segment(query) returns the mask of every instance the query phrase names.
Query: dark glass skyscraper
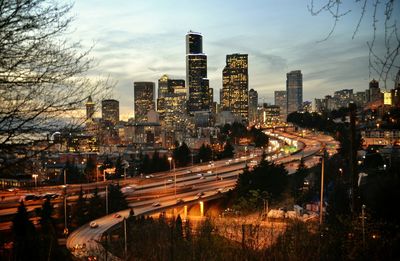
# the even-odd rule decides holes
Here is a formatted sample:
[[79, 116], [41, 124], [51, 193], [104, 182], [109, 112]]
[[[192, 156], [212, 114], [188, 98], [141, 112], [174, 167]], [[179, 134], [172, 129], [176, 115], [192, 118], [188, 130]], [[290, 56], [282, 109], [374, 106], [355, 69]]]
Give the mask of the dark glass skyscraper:
[[286, 89], [287, 101], [287, 114], [289, 114], [293, 112], [298, 111], [302, 109], [302, 105], [303, 99], [302, 95], [303, 91], [303, 83], [302, 74], [300, 70], [297, 70], [287, 73]]
[[212, 97], [210, 95], [211, 92], [209, 86], [209, 82], [207, 78], [207, 56], [203, 53], [202, 44], [202, 34], [190, 31], [186, 36], [186, 85], [188, 92], [188, 96], [187, 109], [190, 114], [197, 111], [209, 111]]
[[155, 86], [154, 82], [134, 82], [134, 103], [135, 121], [138, 122], [146, 122], [147, 120], [147, 113], [151, 110], [155, 110]]
[[256, 90], [252, 89], [250, 89], [249, 92], [249, 121], [255, 123], [257, 119], [257, 115], [258, 99], [258, 93]]
[[222, 106], [223, 110], [229, 110], [234, 114], [239, 115], [243, 117], [243, 119], [248, 120], [248, 108], [249, 104], [248, 95], [248, 54], [232, 54], [226, 56], [226, 65], [223, 71], [223, 77]]
[[112, 123], [114, 125], [118, 123], [119, 121], [119, 102], [116, 100], [112, 99], [102, 100], [102, 119], [105, 123], [107, 121]]

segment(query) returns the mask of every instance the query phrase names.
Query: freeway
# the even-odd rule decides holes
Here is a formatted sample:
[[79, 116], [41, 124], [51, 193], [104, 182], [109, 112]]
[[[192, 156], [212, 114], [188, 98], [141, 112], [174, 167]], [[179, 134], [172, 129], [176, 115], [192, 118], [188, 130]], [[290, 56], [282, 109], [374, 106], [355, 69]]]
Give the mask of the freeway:
[[[232, 160], [226, 160], [215, 162], [215, 166], [207, 166], [213, 169], [208, 177], [204, 176], [199, 177], [196, 171], [204, 171], [204, 169], [194, 169], [186, 173], [186, 175], [176, 179], [176, 184], [171, 184], [178, 192], [174, 195], [166, 195], [158, 197], [156, 200], [152, 199], [144, 200], [137, 203], [132, 203], [128, 206], [135, 208], [135, 215], [147, 215], [163, 211], [167, 209], [176, 207], [183, 204], [194, 204], [199, 201], [204, 201], [210, 198], [218, 197], [228, 189], [234, 187], [236, 179], [248, 160], [253, 160], [261, 155], [254, 154], [248, 157], [243, 157], [232, 162]], [[326, 136], [307, 134], [311, 137], [305, 137], [304, 132], [302, 138], [292, 133], [278, 132], [268, 134], [279, 139], [287, 139], [287, 141], [295, 142], [299, 149], [296, 153], [289, 155], [284, 155], [280, 154], [280, 157], [270, 158], [279, 164], [285, 164], [290, 174], [296, 171], [293, 167], [293, 162], [298, 161], [303, 158], [308, 167], [319, 163], [319, 157], [314, 156], [329, 142], [334, 141]], [[98, 253], [101, 247], [98, 243], [105, 232], [117, 225], [121, 223], [120, 219], [111, 214], [93, 221], [98, 224], [98, 227], [94, 228], [87, 224], [79, 228], [68, 237], [67, 246], [75, 256], [80, 257], [94, 253]], [[159, 181], [146, 185], [148, 190], [156, 191], [166, 190], [166, 183]], [[119, 215], [126, 219], [129, 214], [129, 210], [120, 211]], [[189, 188], [186, 190], [177, 189], [177, 187], [182, 188]], [[197, 196], [202, 193], [201, 199]]]
[[[149, 214], [162, 211], [184, 204], [195, 204], [199, 201], [204, 201], [218, 197], [223, 193], [234, 187], [238, 176], [246, 164], [260, 160], [261, 151], [256, 151], [251, 154], [242, 156], [236, 159], [216, 161], [184, 168], [154, 174], [146, 178], [129, 178], [118, 181], [122, 188], [131, 188], [124, 191], [130, 207], [134, 208], [136, 215]], [[267, 159], [274, 161], [279, 164], [284, 164], [290, 175], [296, 171], [299, 160], [303, 157], [305, 164], [309, 167], [319, 163], [320, 157], [316, 155], [325, 147], [331, 150], [330, 154], [334, 153], [338, 146], [336, 142], [329, 136], [323, 135], [318, 133], [306, 132], [301, 135], [291, 132], [284, 132], [277, 130], [271, 132], [265, 131], [270, 137], [281, 140], [290, 145], [297, 146], [297, 152], [289, 154], [280, 151], [280, 143], [275, 140], [268, 149]], [[121, 218], [115, 218], [113, 213], [94, 221], [100, 226], [92, 228], [87, 224], [77, 229], [68, 237], [67, 244], [68, 249], [73, 250], [78, 246], [86, 246], [86, 256], [90, 251], [97, 252], [101, 247], [97, 242], [101, 240], [103, 233], [121, 222]], [[16, 212], [19, 199], [28, 193], [42, 194], [49, 193], [59, 193], [61, 190], [60, 186], [46, 186], [33, 190], [22, 190], [2, 193], [5, 197], [0, 203], [0, 216], [8, 217]], [[81, 187], [89, 196], [94, 188], [99, 188], [100, 195], [104, 195], [105, 186], [114, 181], [104, 181], [90, 184], [70, 184], [66, 187], [67, 193], [67, 200], [70, 204], [74, 202]], [[26, 202], [30, 211], [41, 206], [42, 200]], [[0, 222], [0, 230], [10, 228], [11, 222]], [[127, 217], [130, 209], [118, 212], [122, 217]], [[57, 204], [62, 202], [61, 197], [52, 201]], [[80, 251], [74, 251], [75, 256], [79, 256], [84, 252]], [[176, 201], [180, 198], [184, 203]], [[199, 199], [199, 193], [203, 193]], [[155, 202], [157, 206], [153, 206]]]

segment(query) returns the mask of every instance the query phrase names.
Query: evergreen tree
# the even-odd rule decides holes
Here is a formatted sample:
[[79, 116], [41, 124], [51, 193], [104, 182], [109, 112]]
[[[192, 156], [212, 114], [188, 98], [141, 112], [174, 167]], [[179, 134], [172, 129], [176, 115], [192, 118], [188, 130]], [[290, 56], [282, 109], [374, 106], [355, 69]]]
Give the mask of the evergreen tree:
[[287, 172], [285, 168], [281, 165], [276, 165], [265, 160], [262, 160], [259, 165], [255, 167], [253, 171], [245, 170], [239, 177], [236, 187], [238, 198], [243, 197], [248, 197], [251, 190], [257, 191], [257, 189], [261, 193], [267, 192], [273, 197], [278, 198], [282, 193], [286, 187], [288, 181]]
[[189, 148], [185, 142], [183, 142], [182, 145], [176, 148], [175, 149], [173, 155], [174, 153], [174, 158], [176, 166], [178, 167], [182, 167], [187, 166], [190, 161], [190, 156], [191, 152]]
[[181, 218], [179, 214], [178, 215], [175, 221], [175, 232], [176, 236], [178, 239], [182, 239], [183, 235], [182, 219]]
[[52, 216], [54, 208], [52, 206], [49, 198], [47, 198], [43, 204], [40, 213], [41, 220], [40, 218], [41, 229], [40, 238], [41, 246], [40, 251], [41, 249], [41, 257], [47, 257], [47, 259], [58, 260], [63, 259], [63, 257], [59, 247], [55, 225]]
[[96, 164], [95, 160], [91, 157], [89, 157], [86, 163], [86, 165], [84, 171], [86, 180], [91, 181], [96, 179]]
[[207, 162], [211, 160], [212, 158], [212, 150], [210, 146], [203, 143], [199, 150], [198, 155], [200, 161], [203, 162]]
[[120, 155], [116, 160], [115, 165], [115, 178], [121, 178], [124, 173], [124, 170], [122, 164], [122, 159]]
[[86, 198], [84, 198], [84, 195], [82, 187], [81, 186], [79, 193], [78, 199], [74, 207], [74, 211], [73, 220], [74, 225], [78, 227], [81, 226], [89, 221], [88, 218], [88, 208], [86, 200]]
[[153, 169], [150, 163], [150, 160], [148, 155], [146, 153], [143, 157], [142, 165], [142, 169], [143, 173], [148, 174], [148, 173], [152, 173], [153, 171]]
[[156, 149], [153, 154], [151, 162], [151, 165], [153, 169], [152, 173], [153, 172], [158, 172], [162, 170], [162, 164], [160, 160], [159, 152]]
[[96, 187], [93, 194], [92, 198], [90, 198], [88, 208], [88, 216], [89, 220], [97, 219], [99, 217], [103, 216], [105, 213], [105, 209], [103, 200], [98, 194], [98, 188]]
[[221, 158], [233, 158], [234, 154], [234, 147], [230, 144], [231, 143], [227, 141], [224, 146], [224, 149], [222, 153]]
[[116, 185], [110, 184], [108, 188], [108, 192], [109, 194], [108, 198], [109, 204], [108, 203], [109, 213], [112, 213], [117, 211], [126, 209], [128, 208], [128, 204], [125, 197], [121, 191], [120, 188], [119, 184], [114, 184]]
[[164, 154], [164, 155], [161, 162], [162, 162], [162, 170], [160, 171], [168, 171], [170, 167], [169, 168], [169, 163], [168, 158], [166, 154]]
[[29, 219], [27, 211], [23, 201], [21, 201], [16, 214], [13, 219], [12, 225], [13, 243], [13, 250], [14, 260], [40, 260], [40, 254], [39, 252], [40, 248], [38, 239], [36, 231], [34, 226]]
[[291, 186], [292, 194], [296, 201], [299, 196], [304, 184], [304, 180], [306, 177], [308, 173], [308, 171], [304, 163], [304, 159], [302, 158], [301, 158], [297, 171], [293, 174], [291, 176]]

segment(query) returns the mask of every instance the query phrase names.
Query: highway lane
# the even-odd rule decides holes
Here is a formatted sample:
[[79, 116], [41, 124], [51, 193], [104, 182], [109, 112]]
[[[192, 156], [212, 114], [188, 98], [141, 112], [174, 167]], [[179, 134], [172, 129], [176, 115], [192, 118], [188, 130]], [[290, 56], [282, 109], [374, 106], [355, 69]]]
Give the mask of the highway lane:
[[[196, 200], [196, 194], [200, 192], [206, 193], [204, 197], [218, 195], [218, 189], [226, 189], [234, 187], [238, 175], [245, 164], [255, 159], [260, 159], [259, 155], [253, 155], [233, 160], [223, 160], [183, 169], [176, 169], [175, 172], [171, 171], [155, 174], [153, 178], [147, 179], [128, 179], [119, 181], [122, 187], [130, 186], [134, 188], [133, 192], [126, 193], [130, 206], [135, 208], [136, 215], [158, 211], [175, 206], [177, 198], [182, 198], [186, 201]], [[99, 219], [99, 227], [94, 229], [87, 225], [73, 232], [68, 239], [67, 246], [71, 249], [77, 244], [81, 245], [85, 244], [92, 250], [100, 248], [96, 241], [100, 239], [103, 232], [107, 230], [120, 221], [111, 215]], [[312, 164], [313, 155], [319, 151], [322, 143], [330, 140], [319, 141], [317, 138], [297, 137], [293, 134], [287, 133], [279, 133], [284, 137], [290, 137], [291, 140], [298, 142], [299, 146], [303, 151], [303, 155], [306, 159], [306, 164]], [[281, 159], [274, 158], [279, 163], [284, 163], [291, 174], [295, 169], [290, 164], [299, 159], [299, 155], [284, 155], [280, 154]], [[82, 186], [89, 190], [97, 186], [104, 190], [106, 182], [101, 182]], [[80, 190], [80, 185], [69, 185], [74, 194]], [[151, 206], [156, 201], [161, 203], [158, 209]], [[176, 187], [177, 195], [171, 195], [175, 189], [174, 178], [176, 174]], [[121, 216], [128, 216], [129, 210], [120, 212]], [[48, 192], [47, 188], [41, 188], [39, 191], [43, 193]], [[59, 191], [61, 188], [50, 188], [50, 191]], [[200, 172], [203, 174], [204, 178], [199, 177]], [[211, 170], [213, 173], [206, 173]], [[138, 197], [142, 198], [138, 201]]]

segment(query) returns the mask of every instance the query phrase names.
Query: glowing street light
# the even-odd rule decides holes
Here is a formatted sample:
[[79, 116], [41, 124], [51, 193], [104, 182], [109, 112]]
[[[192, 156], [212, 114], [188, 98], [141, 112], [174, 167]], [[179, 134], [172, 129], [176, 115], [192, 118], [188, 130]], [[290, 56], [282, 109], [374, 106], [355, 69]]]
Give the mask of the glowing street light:
[[37, 190], [37, 181], [38, 175], [37, 174], [33, 174], [32, 177], [34, 178], [35, 182], [35, 187]]
[[170, 172], [172, 169], [172, 157], [170, 156], [169, 155], [168, 159], [170, 166]]
[[168, 158], [168, 160], [170, 164], [170, 172], [172, 169], [172, 164], [173, 163], [174, 180], [174, 189], [175, 199], [176, 197], [176, 177], [175, 166], [175, 162], [172, 162], [173, 161], [173, 159], [170, 155]]

